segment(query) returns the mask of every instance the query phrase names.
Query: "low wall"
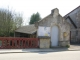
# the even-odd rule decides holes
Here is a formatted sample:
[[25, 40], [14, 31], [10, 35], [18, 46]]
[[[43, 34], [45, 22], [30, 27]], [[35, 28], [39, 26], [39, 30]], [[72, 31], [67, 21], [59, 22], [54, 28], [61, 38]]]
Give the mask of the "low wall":
[[50, 39], [48, 38], [40, 38], [40, 48], [50, 48]]
[[70, 42], [68, 41], [59, 41], [59, 46], [62, 47], [66, 47], [70, 45]]

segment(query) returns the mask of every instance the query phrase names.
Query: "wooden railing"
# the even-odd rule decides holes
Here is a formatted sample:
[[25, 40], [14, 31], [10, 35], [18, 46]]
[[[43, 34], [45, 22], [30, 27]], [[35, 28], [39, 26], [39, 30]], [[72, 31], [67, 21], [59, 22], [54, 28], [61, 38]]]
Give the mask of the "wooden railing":
[[37, 38], [24, 38], [12, 37], [0, 37], [0, 49], [18, 49], [31, 48], [38, 48], [38, 47], [39, 43], [38, 45], [39, 39]]

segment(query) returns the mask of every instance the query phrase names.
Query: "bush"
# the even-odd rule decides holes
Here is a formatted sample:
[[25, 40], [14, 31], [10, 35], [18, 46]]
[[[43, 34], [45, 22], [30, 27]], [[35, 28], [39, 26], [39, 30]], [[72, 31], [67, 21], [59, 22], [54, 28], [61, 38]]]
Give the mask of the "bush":
[[66, 45], [67, 48], [71, 47], [69, 46], [71, 45]]

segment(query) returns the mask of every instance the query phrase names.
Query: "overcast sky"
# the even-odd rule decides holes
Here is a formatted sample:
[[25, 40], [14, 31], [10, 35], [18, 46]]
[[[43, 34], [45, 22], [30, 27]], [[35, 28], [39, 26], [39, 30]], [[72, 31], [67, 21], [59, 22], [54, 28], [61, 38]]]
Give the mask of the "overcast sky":
[[78, 0], [0, 0], [0, 8], [8, 8], [9, 6], [9, 9], [20, 13], [23, 14], [24, 21], [24, 25], [28, 25], [30, 17], [33, 13], [39, 12], [42, 18], [43, 18], [49, 14], [50, 14], [52, 9], [57, 8], [58, 8], [61, 15], [64, 16], [65, 15], [80, 5], [80, 1]]

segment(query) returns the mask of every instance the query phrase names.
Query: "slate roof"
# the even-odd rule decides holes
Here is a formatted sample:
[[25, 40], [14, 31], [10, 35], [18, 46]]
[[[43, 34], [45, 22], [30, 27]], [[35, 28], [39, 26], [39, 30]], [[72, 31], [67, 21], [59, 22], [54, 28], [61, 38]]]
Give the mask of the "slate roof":
[[29, 25], [21, 27], [15, 30], [15, 32], [25, 33], [29, 34], [32, 34], [36, 32], [37, 30], [34, 24], [30, 25]]
[[70, 24], [71, 22], [75, 28], [80, 28], [80, 6], [79, 6], [64, 16], [65, 19], [68, 20], [66, 19], [70, 20]]
[[74, 9], [70, 12], [65, 15], [64, 18], [67, 18], [69, 14], [70, 14], [76, 10], [80, 8], [80, 6], [78, 6], [78, 7]]

